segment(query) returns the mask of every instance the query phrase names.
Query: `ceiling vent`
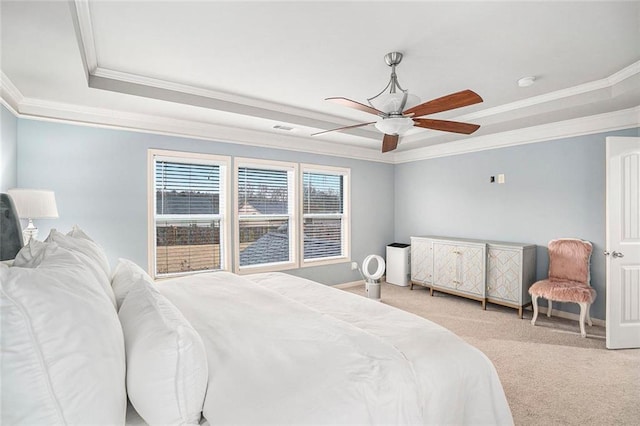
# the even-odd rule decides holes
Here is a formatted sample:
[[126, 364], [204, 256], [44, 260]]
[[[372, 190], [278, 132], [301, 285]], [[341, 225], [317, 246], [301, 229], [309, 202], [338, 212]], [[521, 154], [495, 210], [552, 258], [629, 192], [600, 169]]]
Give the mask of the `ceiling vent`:
[[278, 124], [273, 126], [274, 129], [284, 131], [290, 131], [294, 130], [294, 128], [289, 126]]

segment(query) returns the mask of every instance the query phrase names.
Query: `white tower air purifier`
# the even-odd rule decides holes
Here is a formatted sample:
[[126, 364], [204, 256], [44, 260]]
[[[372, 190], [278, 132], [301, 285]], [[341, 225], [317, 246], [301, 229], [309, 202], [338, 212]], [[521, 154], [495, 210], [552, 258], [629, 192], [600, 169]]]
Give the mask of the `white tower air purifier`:
[[394, 243], [386, 246], [386, 258], [387, 268], [385, 281], [388, 283], [400, 286], [408, 286], [410, 282], [410, 250], [411, 246], [408, 244]]

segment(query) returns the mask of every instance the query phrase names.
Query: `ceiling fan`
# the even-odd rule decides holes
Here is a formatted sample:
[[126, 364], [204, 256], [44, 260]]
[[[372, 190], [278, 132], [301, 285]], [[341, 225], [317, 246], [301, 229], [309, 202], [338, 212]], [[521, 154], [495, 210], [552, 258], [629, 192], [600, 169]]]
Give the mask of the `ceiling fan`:
[[481, 97], [470, 89], [451, 94], [419, 104], [419, 98], [401, 87], [398, 82], [395, 69], [404, 56], [399, 52], [391, 52], [384, 56], [385, 61], [391, 68], [391, 77], [385, 88], [375, 96], [367, 99], [369, 106], [343, 97], [331, 97], [326, 100], [379, 116], [376, 121], [341, 127], [312, 134], [314, 136], [329, 132], [350, 129], [374, 124], [377, 129], [384, 134], [382, 146], [382, 153], [395, 150], [398, 144], [399, 136], [414, 126], [442, 131], [466, 134], [470, 134], [476, 131], [480, 125], [436, 119], [420, 118], [426, 115], [450, 110], [479, 103], [483, 101]]

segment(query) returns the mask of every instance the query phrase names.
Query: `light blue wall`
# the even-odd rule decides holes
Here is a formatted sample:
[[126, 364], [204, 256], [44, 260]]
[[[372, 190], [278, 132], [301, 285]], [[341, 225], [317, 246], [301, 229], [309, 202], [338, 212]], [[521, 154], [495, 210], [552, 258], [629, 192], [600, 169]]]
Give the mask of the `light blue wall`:
[[[597, 318], [605, 318], [604, 258], [605, 218], [605, 136], [638, 136], [638, 129], [577, 137], [402, 164], [394, 166], [378, 163], [280, 150], [175, 137], [22, 119], [17, 120], [3, 108], [3, 142], [18, 139], [17, 168], [17, 186], [47, 188], [55, 190], [61, 218], [38, 223], [44, 238], [52, 226], [65, 231], [77, 222], [105, 247], [113, 264], [118, 257], [126, 257], [147, 266], [147, 148], [156, 148], [322, 164], [352, 168], [352, 258], [360, 263], [370, 253], [384, 255], [385, 245], [392, 241], [407, 242], [414, 235], [438, 235], [533, 243], [538, 245], [537, 278], [545, 278], [548, 267], [546, 245], [549, 240], [565, 236], [583, 238], [595, 243], [592, 264], [592, 284], [599, 294], [591, 314]], [[341, 283], [360, 279], [346, 264], [294, 270], [290, 273], [330, 284]], [[506, 175], [506, 184], [489, 184], [489, 176]], [[5, 137], [5, 122], [14, 128]], [[571, 304], [559, 308], [577, 313]]]
[[[537, 278], [541, 279], [547, 277], [548, 261], [546, 246], [549, 240], [562, 237], [574, 237], [589, 240], [595, 245], [592, 260], [592, 284], [599, 294], [590, 313], [596, 318], [605, 318], [605, 262], [603, 254], [605, 238], [605, 137], [610, 136], [638, 136], [638, 129], [570, 138], [401, 164], [395, 167], [395, 240], [408, 242], [410, 236], [436, 235], [530, 243], [537, 244]], [[507, 179], [505, 184], [489, 183], [489, 177], [503, 173]], [[578, 312], [571, 303], [558, 308], [572, 312]]]
[[18, 120], [4, 105], [0, 105], [0, 164], [1, 168], [0, 175], [0, 192], [6, 192], [6, 190], [16, 187], [17, 181], [17, 126]]
[[[126, 131], [21, 119], [18, 123], [19, 138], [18, 151], [18, 184], [22, 187], [36, 187], [55, 190], [60, 219], [38, 222], [43, 239], [51, 227], [65, 231], [77, 223], [105, 248], [113, 265], [118, 257], [126, 257], [146, 267], [147, 263], [147, 149], [154, 148], [320, 164], [351, 168], [352, 186], [352, 259], [361, 263], [365, 256], [372, 253], [384, 255], [385, 245], [393, 241], [393, 165], [272, 149]], [[357, 272], [351, 271], [348, 263], [300, 269], [288, 272], [329, 284], [343, 283], [359, 279]]]

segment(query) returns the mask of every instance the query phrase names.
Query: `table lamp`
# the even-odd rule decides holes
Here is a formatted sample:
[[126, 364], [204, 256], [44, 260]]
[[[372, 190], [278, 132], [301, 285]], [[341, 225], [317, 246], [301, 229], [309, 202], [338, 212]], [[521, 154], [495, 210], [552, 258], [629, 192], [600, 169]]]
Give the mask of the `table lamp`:
[[38, 229], [33, 223], [33, 219], [58, 218], [58, 214], [54, 192], [49, 190], [23, 189], [10, 189], [7, 191], [13, 200], [19, 217], [23, 219], [28, 219], [28, 225], [23, 231], [24, 244], [27, 245], [31, 239], [36, 239], [38, 233]]

